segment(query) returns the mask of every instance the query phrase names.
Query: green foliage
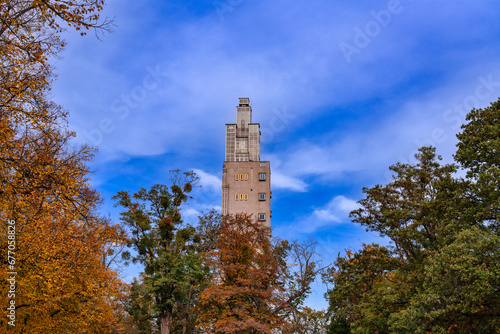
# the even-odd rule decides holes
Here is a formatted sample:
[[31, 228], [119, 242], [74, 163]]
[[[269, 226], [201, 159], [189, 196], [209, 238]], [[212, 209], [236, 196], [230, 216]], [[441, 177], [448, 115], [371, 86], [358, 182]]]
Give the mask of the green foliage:
[[461, 126], [462, 132], [457, 135], [459, 141], [455, 158], [464, 168], [468, 169], [469, 175], [473, 177], [483, 174], [488, 174], [492, 168], [499, 170], [500, 166], [500, 100], [492, 103], [489, 107], [482, 109], [472, 109], [465, 119], [469, 122]]
[[354, 253], [348, 250], [346, 257], [338, 257], [334, 265], [324, 276], [325, 281], [335, 285], [329, 292], [330, 311], [333, 316], [331, 331], [343, 332], [349, 323], [354, 333], [388, 333], [387, 321], [391, 313], [398, 311], [408, 289], [405, 278], [397, 276], [396, 270], [403, 263], [400, 259], [393, 257], [389, 249], [376, 244], [364, 245], [361, 251]]
[[471, 205], [465, 208], [464, 213], [467, 218], [479, 225], [488, 224], [489, 228], [499, 233], [500, 229], [499, 213], [500, 191], [500, 99], [486, 108], [482, 109], [473, 109], [467, 116], [468, 123], [462, 126], [462, 132], [457, 135], [459, 140], [455, 157], [456, 161], [460, 163], [463, 168], [467, 169], [467, 176], [471, 181], [469, 194]]
[[367, 196], [359, 201], [361, 208], [350, 213], [354, 222], [390, 240], [390, 246], [366, 245], [358, 253], [347, 250], [345, 256], [339, 256], [323, 280], [334, 285], [328, 292], [331, 321], [329, 331], [335, 333], [500, 333], [500, 260], [499, 214], [500, 208], [500, 100], [483, 109], [473, 109], [467, 117], [468, 123], [462, 126], [455, 160], [468, 171], [465, 179], [454, 176], [459, 167], [453, 164], [441, 165], [433, 147], [421, 147], [415, 164], [395, 164], [389, 168], [394, 172], [393, 180], [384, 186], [380, 185], [362, 189]]
[[500, 322], [498, 318], [500, 311], [500, 237], [494, 233], [474, 227], [462, 231], [454, 242], [429, 257], [425, 265], [422, 276], [422, 287], [418, 294], [413, 295], [407, 308], [401, 312], [393, 315], [391, 320], [392, 326], [396, 331], [406, 331], [411, 330], [412, 333], [427, 333], [431, 331], [435, 333], [495, 333], [500, 327]]
[[426, 251], [440, 248], [439, 236], [442, 228], [439, 217], [435, 217], [436, 211], [444, 215], [444, 210], [439, 208], [440, 202], [435, 201], [438, 197], [453, 193], [458, 186], [452, 179], [452, 174], [457, 171], [455, 165], [440, 165], [438, 161], [442, 158], [435, 155], [435, 148], [423, 146], [415, 156], [417, 163], [413, 165], [397, 163], [388, 168], [394, 172], [393, 181], [384, 186], [378, 185], [372, 188], [362, 188], [367, 197], [359, 201], [361, 208], [350, 213], [354, 223], [359, 223], [369, 231], [377, 232], [382, 236], [390, 238], [399, 256], [407, 259], [409, 263], [421, 263], [426, 255]]
[[[144, 267], [144, 276], [141, 284], [137, 283], [132, 286], [131, 303], [131, 311], [138, 324], [144, 328], [147, 313], [156, 320], [163, 333], [168, 332], [178, 321], [182, 321], [187, 326], [192, 301], [201, 284], [206, 281], [208, 270], [204, 264], [204, 257], [201, 251], [202, 239], [195, 228], [182, 222], [179, 206], [190, 197], [182, 189], [190, 190], [197, 179], [193, 172], [182, 173], [178, 171], [171, 171], [172, 185], [170, 189], [164, 185], [153, 185], [149, 190], [141, 189], [132, 195], [125, 191], [120, 191], [112, 198], [117, 201], [116, 205], [125, 208], [121, 215], [121, 220], [130, 231], [130, 245], [138, 252], [132, 257], [132, 261], [141, 263]], [[149, 308], [145, 314], [145, 302], [150, 301]]]
[[350, 334], [351, 332], [350, 325], [348, 321], [345, 317], [336, 316], [331, 319], [327, 334]]
[[214, 250], [219, 240], [220, 234], [219, 232], [221, 220], [221, 215], [214, 208], [212, 210], [206, 213], [202, 213], [202, 215], [198, 217], [199, 219], [196, 229], [198, 238], [200, 238], [201, 246], [201, 251], [206, 254]]
[[126, 303], [126, 311], [130, 314], [133, 319], [133, 323], [132, 326], [137, 334], [150, 334], [159, 333], [159, 328], [158, 330], [157, 325], [153, 320], [153, 315], [151, 314], [152, 296], [142, 282], [135, 279], [134, 280], [131, 285], [128, 300]]

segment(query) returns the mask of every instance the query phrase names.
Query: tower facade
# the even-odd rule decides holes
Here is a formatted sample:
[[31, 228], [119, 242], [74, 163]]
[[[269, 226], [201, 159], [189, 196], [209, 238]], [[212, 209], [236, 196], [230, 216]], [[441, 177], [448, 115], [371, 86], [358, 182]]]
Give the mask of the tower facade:
[[226, 142], [225, 161], [223, 165], [222, 200], [222, 215], [252, 215], [252, 219], [270, 227], [271, 212], [270, 205], [271, 194], [270, 181], [271, 174], [269, 161], [260, 161], [260, 124], [252, 122], [252, 109], [248, 98], [239, 98], [239, 103], [237, 107], [236, 124], [226, 124]]

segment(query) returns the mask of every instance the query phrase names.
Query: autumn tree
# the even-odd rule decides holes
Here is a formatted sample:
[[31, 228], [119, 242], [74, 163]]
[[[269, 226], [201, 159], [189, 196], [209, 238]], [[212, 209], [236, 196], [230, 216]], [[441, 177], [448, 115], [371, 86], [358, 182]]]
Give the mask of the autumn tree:
[[[211, 287], [204, 290], [196, 307], [200, 329], [204, 332], [221, 333], [270, 333], [279, 330], [285, 333], [291, 330], [290, 322], [293, 312], [298, 309], [310, 290], [310, 285], [321, 269], [318, 265], [314, 242], [294, 243], [272, 238], [270, 228], [254, 222], [250, 217], [240, 215], [236, 218], [229, 217], [223, 220], [219, 232], [219, 237], [215, 249], [207, 254], [210, 260], [210, 265], [217, 274]], [[294, 259], [299, 269], [291, 270], [287, 265], [287, 259]]]
[[[148, 190], [143, 188], [132, 195], [126, 191], [120, 191], [113, 197], [116, 201], [116, 205], [125, 209], [121, 214], [121, 220], [130, 232], [130, 244], [136, 252], [131, 259], [144, 265], [144, 275], [141, 283], [143, 291], [141, 298], [151, 298], [151, 305], [150, 316], [156, 320], [162, 334], [169, 333], [181, 323], [181, 332], [185, 334], [191, 324], [187, 321], [191, 313], [192, 303], [201, 283], [205, 280], [207, 273], [203, 260], [203, 255], [199, 250], [202, 244], [202, 240], [194, 227], [183, 223], [181, 216], [181, 204], [187, 201], [197, 178], [193, 172], [181, 172], [177, 170], [171, 172], [172, 182], [170, 188], [164, 185], [154, 185]], [[146, 316], [143, 312], [138, 314], [142, 317]]]
[[[31, 333], [92, 332], [110, 333], [122, 330], [118, 303], [126, 289], [109, 262], [114, 257], [107, 257], [114, 247], [123, 243], [123, 231], [99, 215], [97, 211], [100, 200], [98, 193], [89, 187], [87, 163], [91, 161], [94, 151], [88, 147], [72, 147], [70, 140], [75, 134], [67, 130], [66, 112], [50, 99], [50, 84], [54, 78], [50, 62], [65, 45], [60, 36], [66, 26], [78, 29], [107, 29], [108, 22], [101, 20], [98, 13], [102, 8], [102, 1], [0, 1], [0, 145], [0, 216], [3, 231], [0, 246], [2, 258], [1, 283], [2, 291], [7, 291], [7, 266], [13, 265], [16, 273], [16, 326], [9, 327], [10, 331]], [[7, 252], [7, 222], [15, 222], [15, 260], [9, 259]], [[9, 301], [5, 293], [0, 298], [4, 312]], [[0, 320], [3, 329], [7, 328], [5, 313]]]
[[315, 310], [304, 305], [299, 311], [293, 313], [293, 317], [291, 320], [291, 333], [298, 334], [326, 334], [328, 329], [329, 321], [328, 317], [327, 312], [322, 310], [320, 311]]
[[237, 219], [228, 219], [223, 222], [219, 232], [220, 236], [217, 245], [217, 249], [209, 254], [215, 260], [211, 264], [219, 274], [214, 285], [202, 292], [196, 311], [202, 330], [215, 333], [270, 333], [273, 329], [285, 326], [285, 320], [272, 312], [272, 305], [276, 302], [277, 294], [284, 292], [284, 280], [285, 272], [284, 263], [280, 262], [290, 246], [285, 242], [274, 244], [270, 238], [270, 229], [260, 224], [255, 224], [252, 219], [240, 215]]
[[[1, 240], [2, 260], [2, 289], [6, 288], [6, 277], [8, 261], [7, 246], [7, 221], [15, 221], [16, 235], [15, 269], [18, 275], [16, 297], [16, 312], [17, 324], [13, 331], [36, 333], [71, 331], [78, 332], [93, 329], [107, 332], [115, 321], [114, 306], [122, 291], [123, 285], [104, 259], [109, 250], [123, 242], [123, 234], [118, 226], [113, 226], [107, 219], [100, 217], [97, 211], [100, 200], [98, 194], [88, 186], [88, 171], [84, 164], [92, 158], [92, 151], [87, 148], [72, 149], [67, 147], [72, 134], [54, 131], [45, 133], [28, 128], [13, 140], [2, 142], [1, 146], [7, 153], [0, 158], [2, 166], [2, 192], [0, 198], [0, 215], [4, 232]], [[2, 306], [9, 302], [6, 295], [1, 295]], [[7, 319], [4, 315], [0, 321], [5, 326]]]
[[111, 21], [100, 18], [99, 12], [104, 6], [104, 0], [76, 0], [71, 2], [60, 0], [1, 0], [0, 5], [0, 58], [2, 65], [0, 69], [0, 105], [3, 129], [2, 134], [2, 141], [14, 138], [16, 130], [24, 131], [24, 125], [30, 125], [39, 130], [54, 125], [54, 121], [64, 119], [65, 115], [45, 106], [51, 103], [47, 96], [53, 76], [50, 59], [57, 56], [65, 45], [60, 34], [69, 27], [78, 30], [84, 35], [90, 28], [97, 33], [110, 30]]

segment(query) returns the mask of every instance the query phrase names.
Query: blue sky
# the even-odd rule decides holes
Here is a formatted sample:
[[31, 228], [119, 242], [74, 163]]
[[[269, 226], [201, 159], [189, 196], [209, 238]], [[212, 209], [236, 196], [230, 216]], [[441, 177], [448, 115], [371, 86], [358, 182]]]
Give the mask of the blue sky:
[[[201, 178], [202, 188], [195, 191], [195, 198], [184, 210], [185, 219], [193, 221], [199, 212], [220, 206], [221, 169], [224, 158], [225, 123], [234, 123], [238, 97], [249, 97], [253, 108], [253, 121], [261, 124], [262, 136], [261, 159], [271, 161], [273, 226], [275, 235], [290, 239], [315, 238], [327, 262], [346, 248], [359, 248], [362, 242], [385, 242], [348, 221], [348, 213], [362, 197], [362, 187], [387, 182], [388, 166], [398, 161], [411, 162], [418, 146], [433, 144], [447, 162], [451, 161], [456, 142], [455, 137], [467, 111], [474, 107], [483, 107], [500, 97], [500, 22], [498, 18], [500, 3], [491, 0], [463, 1], [396, 0], [384, 1], [264, 1], [258, 0], [182, 1], [112, 1], [105, 8], [105, 15], [115, 18], [115, 32], [97, 40], [92, 33], [82, 38], [71, 32], [64, 37], [70, 44], [55, 65], [58, 78], [53, 91], [54, 99], [70, 111], [70, 128], [78, 133], [77, 142], [88, 142], [99, 147], [99, 154], [90, 166], [96, 170], [91, 183], [102, 193], [105, 203], [101, 210], [118, 221], [118, 212], [110, 198], [120, 189], [135, 191], [153, 184], [169, 182], [168, 171], [172, 169], [195, 170]], [[318, 282], [308, 304], [319, 309], [327, 306], [322, 296], [326, 289]], [[123, 271], [125, 279], [130, 280], [138, 269], [130, 268]]]

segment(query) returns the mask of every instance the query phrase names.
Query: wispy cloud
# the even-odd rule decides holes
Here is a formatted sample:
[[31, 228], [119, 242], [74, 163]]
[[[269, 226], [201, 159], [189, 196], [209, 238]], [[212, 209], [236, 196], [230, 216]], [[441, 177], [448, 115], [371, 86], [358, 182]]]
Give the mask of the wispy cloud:
[[305, 192], [307, 189], [307, 184], [300, 179], [284, 175], [279, 172], [273, 171], [271, 181], [273, 189], [280, 189], [292, 191], [297, 192]]
[[[467, 85], [467, 79], [455, 81], [458, 72], [475, 71], [475, 76], [499, 68], [498, 64], [484, 62], [486, 55], [492, 53], [496, 47], [489, 42], [473, 54], [462, 49], [476, 37], [486, 38], [488, 28], [472, 23], [482, 17], [491, 17], [485, 6], [467, 6], [445, 3], [444, 17], [467, 17], [468, 25], [458, 24], [462, 20], [452, 20], [443, 26], [441, 18], [425, 15], [427, 24], [419, 23], [427, 9], [434, 11], [437, 5], [428, 2], [420, 5], [402, 0], [401, 5], [405, 7], [351, 65], [346, 66], [344, 56], [338, 46], [340, 42], [352, 39], [355, 27], [375, 19], [372, 13], [384, 9], [387, 4], [362, 1], [355, 7], [342, 3], [320, 2], [242, 2], [232, 11], [225, 12], [222, 23], [214, 6], [194, 11], [197, 15], [187, 15], [192, 8], [176, 8], [183, 15], [177, 19], [169, 15], [168, 24], [159, 24], [168, 13], [159, 3], [156, 8], [150, 6], [112, 2], [110, 9], [118, 12], [116, 33], [105, 37], [105, 43], [93, 42], [89, 48], [88, 39], [75, 39], [68, 58], [59, 64], [61, 76], [54, 92], [75, 115], [71, 124], [82, 138], [99, 139], [99, 130], [103, 136], [100, 146], [101, 154], [109, 159], [121, 159], [128, 156], [149, 156], [194, 149], [222, 146], [224, 133], [221, 121], [233, 121], [237, 96], [250, 96], [254, 104], [254, 119], [264, 125], [273, 119], [272, 109], [284, 106], [296, 116], [287, 126], [286, 131], [297, 131], [303, 122], [330, 113], [343, 118], [373, 111], [373, 106], [355, 104], [371, 98], [396, 100], [408, 97], [404, 90], [409, 80], [426, 76], [424, 90], [433, 89], [432, 84], [447, 86]], [[358, 156], [354, 163], [370, 154], [361, 149], [366, 143], [386, 139], [384, 123], [387, 119], [362, 125], [348, 133], [349, 137], [360, 137], [359, 142], [340, 139], [339, 143], [347, 145], [343, 151], [336, 147], [334, 153], [328, 153], [334, 141], [308, 152], [318, 158], [312, 171], [300, 163], [295, 174], [283, 171], [289, 177], [342, 170], [347, 166], [339, 158]], [[158, 83], [153, 90], [141, 90], [145, 82], [151, 87], [150, 69], [161, 68]], [[117, 99], [123, 105], [123, 99], [132, 102], [127, 118], [122, 119], [123, 113], [117, 111]], [[379, 113], [397, 115], [399, 109], [396, 103]], [[451, 56], [454, 64], [465, 65], [442, 72]], [[394, 134], [390, 143], [408, 144], [392, 130]], [[87, 50], [93, 48], [103, 57], [88, 57]], [[355, 110], [337, 111], [346, 106], [367, 109], [363, 112]], [[152, 47], [143, 48], [130, 41], [140, 41]], [[81, 72], [76, 81], [73, 73], [75, 67]], [[429, 46], [429, 34], [437, 42]], [[142, 29], [132, 29], [130, 24], [140, 26]], [[383, 131], [366, 129], [370, 125]]]
[[221, 194], [222, 180], [217, 176], [200, 169], [192, 169], [200, 179], [198, 185], [202, 187], [196, 187], [194, 193], [193, 192], [194, 201], [189, 202], [189, 208], [196, 211], [196, 216], [200, 216], [202, 212], [205, 212], [211, 209], [214, 209], [220, 212], [221, 210]]
[[[70, 111], [70, 127], [78, 133], [78, 139], [99, 145], [99, 154], [90, 168], [101, 170], [92, 177], [100, 193], [113, 195], [119, 189], [136, 189], [156, 183], [164, 183], [169, 169], [196, 167], [202, 187], [193, 190], [193, 200], [186, 205], [185, 217], [196, 220], [196, 214], [211, 207], [220, 208], [221, 168], [224, 157], [224, 123], [235, 122], [237, 97], [250, 97], [253, 109], [253, 121], [261, 124], [263, 159], [271, 161], [273, 190], [279, 190], [272, 201], [273, 224], [281, 235], [295, 237], [311, 235], [323, 241], [324, 251], [334, 254], [354, 239], [355, 247], [368, 239], [363, 229], [349, 228], [347, 215], [362, 187], [385, 181], [388, 166], [398, 161], [409, 162], [419, 146], [433, 144], [448, 162], [455, 149], [455, 136], [469, 109], [486, 105], [500, 96], [500, 44], [496, 41], [500, 31], [499, 2], [495, 0], [477, 0], [474, 4], [445, 0], [439, 2], [398, 0], [403, 10], [392, 10], [390, 23], [385, 15], [395, 1], [371, 1], [289, 0], [221, 1], [223, 8], [211, 1], [128, 1], [110, 0], [106, 9], [109, 17], [116, 17], [116, 31], [99, 41], [89, 36], [82, 38], [68, 34], [69, 46], [56, 65], [58, 77], [53, 90], [54, 99]], [[348, 63], [340, 46], [343, 42], [357, 47], [361, 52], [352, 54]], [[369, 37], [369, 43], [355, 45], [360, 31]]]
[[193, 170], [200, 179], [199, 181], [201, 186], [204, 187], [210, 188], [210, 189], [219, 191], [221, 189], [222, 185], [222, 180], [217, 176], [206, 172], [200, 169], [193, 169]]
[[330, 201], [319, 207], [311, 208], [310, 210], [299, 215], [292, 221], [278, 227], [277, 228], [277, 232], [285, 238], [291, 239], [300, 238], [306, 235], [312, 235], [321, 230], [328, 230], [335, 228], [345, 223], [350, 223], [348, 215], [350, 211], [357, 209], [359, 206], [355, 200], [346, 197], [342, 195], [337, 195], [330, 200]]
[[348, 217], [348, 213], [355, 209], [359, 208], [359, 204], [355, 201], [351, 199], [346, 198], [345, 196], [340, 195], [335, 197], [328, 203], [324, 206], [313, 211], [313, 216], [322, 222], [329, 223], [336, 223], [345, 222]]

